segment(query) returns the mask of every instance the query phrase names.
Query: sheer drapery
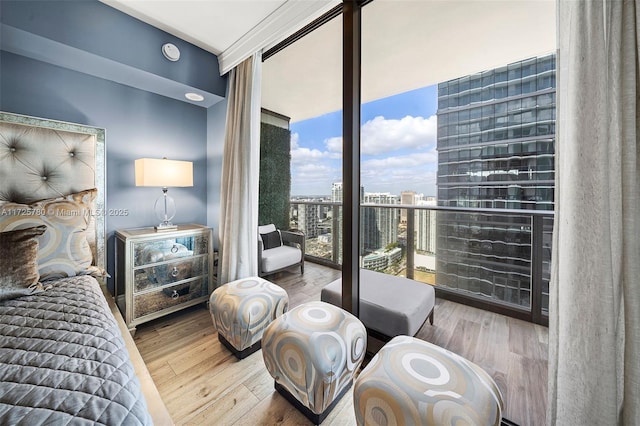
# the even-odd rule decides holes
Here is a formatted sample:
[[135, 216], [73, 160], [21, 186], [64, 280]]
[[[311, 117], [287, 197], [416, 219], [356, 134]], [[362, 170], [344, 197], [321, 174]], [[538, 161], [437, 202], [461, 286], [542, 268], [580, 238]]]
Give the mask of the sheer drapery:
[[257, 275], [257, 242], [260, 122], [261, 68], [262, 64], [261, 53], [258, 52], [231, 70], [228, 79], [228, 103], [226, 121], [226, 129], [221, 182], [220, 244], [219, 277], [221, 284], [249, 276]]
[[638, 100], [639, 22], [636, 2], [615, 0], [586, 1], [558, 0], [558, 134], [556, 152], [556, 199], [552, 279], [550, 291], [549, 362], [549, 403], [547, 420], [550, 425], [639, 425], [640, 421], [640, 179], [638, 171]]

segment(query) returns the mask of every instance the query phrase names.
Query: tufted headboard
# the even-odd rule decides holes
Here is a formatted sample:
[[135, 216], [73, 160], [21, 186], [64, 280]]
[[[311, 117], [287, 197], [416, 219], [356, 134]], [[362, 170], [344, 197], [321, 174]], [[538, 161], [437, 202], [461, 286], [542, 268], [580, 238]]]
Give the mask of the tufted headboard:
[[11, 202], [26, 204], [45, 199], [58, 197], [94, 188], [98, 190], [92, 217], [95, 228], [95, 237], [88, 240], [94, 254], [94, 264], [100, 268], [106, 268], [105, 231], [105, 130], [100, 128], [32, 117], [10, 113], [0, 112], [0, 203]]

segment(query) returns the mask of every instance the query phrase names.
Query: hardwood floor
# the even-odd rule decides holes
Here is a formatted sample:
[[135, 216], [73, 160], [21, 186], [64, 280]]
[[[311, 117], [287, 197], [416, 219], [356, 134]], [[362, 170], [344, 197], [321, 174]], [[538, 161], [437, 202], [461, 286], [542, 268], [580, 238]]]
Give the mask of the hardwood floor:
[[[175, 423], [180, 425], [306, 425], [311, 423], [274, 390], [273, 380], [266, 370], [260, 350], [240, 362], [218, 342], [208, 310], [201, 305], [137, 327], [135, 341], [142, 356]], [[544, 425], [546, 421], [547, 369], [548, 335], [547, 328], [452, 302], [436, 299], [434, 326], [425, 324], [418, 334], [420, 338], [453, 351], [483, 367], [495, 379], [503, 394], [506, 409], [505, 417], [520, 425]], [[340, 272], [307, 261], [304, 274], [283, 272], [267, 278], [285, 288], [289, 294], [291, 308], [310, 300], [319, 300], [322, 287], [340, 276]], [[348, 392], [322, 425], [355, 425], [352, 394]]]

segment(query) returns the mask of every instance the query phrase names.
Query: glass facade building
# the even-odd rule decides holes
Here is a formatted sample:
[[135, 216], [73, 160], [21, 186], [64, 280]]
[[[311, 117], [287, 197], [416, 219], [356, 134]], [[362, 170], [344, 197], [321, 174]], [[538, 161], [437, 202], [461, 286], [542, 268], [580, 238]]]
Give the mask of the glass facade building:
[[[532, 58], [438, 84], [438, 130], [437, 139], [438, 161], [438, 206], [491, 209], [553, 210], [554, 188], [555, 112], [555, 54]], [[437, 219], [437, 284], [497, 301], [529, 307], [531, 294], [531, 220], [520, 215], [498, 216], [486, 211], [479, 213], [439, 212]], [[551, 225], [551, 220], [545, 227], [545, 247], [550, 247]], [[543, 294], [543, 305], [548, 306], [548, 279]]]

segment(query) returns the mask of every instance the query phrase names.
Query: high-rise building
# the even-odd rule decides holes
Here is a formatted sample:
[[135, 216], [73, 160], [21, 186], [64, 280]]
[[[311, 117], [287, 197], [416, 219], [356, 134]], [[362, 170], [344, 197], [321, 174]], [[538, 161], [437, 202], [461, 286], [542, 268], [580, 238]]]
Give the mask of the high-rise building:
[[396, 243], [398, 239], [398, 228], [400, 217], [400, 209], [394, 208], [385, 208], [367, 207], [367, 204], [398, 204], [399, 200], [398, 196], [387, 193], [365, 193], [361, 213], [361, 249], [365, 252], [371, 252], [379, 249], [383, 249], [392, 243]]
[[[436, 238], [437, 232], [436, 211], [432, 210], [425, 210], [417, 209], [415, 212], [416, 216], [415, 225], [416, 234], [415, 243], [415, 247], [416, 251], [431, 253], [436, 253]], [[430, 200], [420, 200], [415, 203], [419, 206], [436, 206], [436, 200], [429, 196]]]
[[[415, 205], [417, 199], [416, 192], [412, 191], [402, 191], [400, 197], [400, 203], [404, 205]], [[408, 213], [406, 209], [402, 209], [401, 212], [400, 224], [407, 224], [407, 215]]]
[[[555, 107], [555, 54], [518, 61], [498, 68], [444, 82], [438, 85], [438, 134], [437, 139], [438, 161], [438, 205], [443, 206], [478, 208], [536, 209], [553, 210], [554, 185]], [[486, 213], [437, 212], [437, 284], [497, 300], [525, 306], [530, 305], [530, 271], [531, 239], [529, 218], [523, 215], [501, 216]]]
[[[343, 183], [341, 182], [335, 182], [332, 184], [331, 201], [334, 202], [343, 202]], [[364, 188], [362, 185], [360, 188], [360, 201], [361, 203], [364, 197]]]
[[[331, 198], [331, 202], [338, 203], [343, 203], [343, 182], [332, 182]], [[342, 208], [340, 208], [338, 215], [338, 229], [333, 229], [333, 237], [334, 241], [341, 241], [342, 231]], [[337, 253], [334, 253], [334, 257], [338, 263], [342, 263], [342, 244], [337, 244]], [[362, 203], [364, 196], [364, 188], [362, 185], [360, 188], [360, 202]]]
[[342, 182], [335, 182], [332, 184], [331, 195], [331, 201], [334, 202], [342, 202], [343, 200], [343, 186]]
[[299, 204], [297, 213], [298, 221], [298, 228], [303, 231], [307, 239], [318, 237], [319, 232], [318, 224], [319, 224], [319, 204]]

